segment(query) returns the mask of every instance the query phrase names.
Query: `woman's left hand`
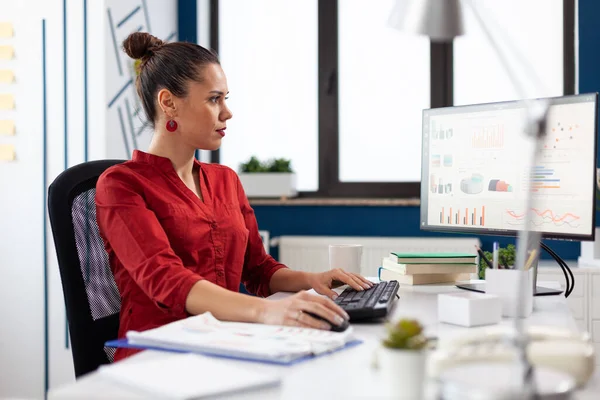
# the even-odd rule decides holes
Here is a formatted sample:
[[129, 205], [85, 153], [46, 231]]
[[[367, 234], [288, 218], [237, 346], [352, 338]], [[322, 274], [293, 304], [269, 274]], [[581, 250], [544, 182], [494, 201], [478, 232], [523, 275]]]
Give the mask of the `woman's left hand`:
[[339, 268], [337, 268], [321, 273], [312, 273], [309, 278], [310, 284], [317, 293], [328, 296], [333, 300], [337, 297], [337, 293], [331, 289], [347, 284], [352, 288], [358, 291], [360, 291], [371, 288], [374, 284], [365, 278], [358, 274], [347, 272]]

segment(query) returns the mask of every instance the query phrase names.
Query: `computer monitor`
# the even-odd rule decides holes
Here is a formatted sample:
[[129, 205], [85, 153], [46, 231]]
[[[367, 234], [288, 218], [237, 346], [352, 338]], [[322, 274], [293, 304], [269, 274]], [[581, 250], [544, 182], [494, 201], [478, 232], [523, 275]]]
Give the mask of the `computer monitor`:
[[[525, 131], [525, 101], [514, 101], [430, 109], [423, 110], [421, 209], [421, 230], [515, 236], [528, 225], [529, 230], [541, 232], [542, 237], [571, 240], [594, 240], [595, 214], [597, 108], [597, 93], [548, 98], [550, 106], [545, 136], [542, 143], [540, 163], [529, 169], [535, 142]], [[525, 201], [528, 190], [536, 198], [530, 221], [526, 218]]]

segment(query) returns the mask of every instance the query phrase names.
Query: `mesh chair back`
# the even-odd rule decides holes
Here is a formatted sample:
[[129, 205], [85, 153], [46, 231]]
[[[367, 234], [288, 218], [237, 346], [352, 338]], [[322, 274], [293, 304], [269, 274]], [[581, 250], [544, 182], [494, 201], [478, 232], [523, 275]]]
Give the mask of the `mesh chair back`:
[[112, 362], [114, 355], [114, 349], [104, 347], [106, 340], [117, 339], [119, 320], [120, 296], [109, 266], [108, 257], [96, 223], [95, 188], [98, 178], [108, 167], [123, 162], [123, 160], [103, 160], [85, 163], [69, 168], [60, 174], [50, 186], [48, 200], [49, 213], [67, 311], [75, 371], [77, 377], [96, 369], [102, 364]]
[[[94, 321], [115, 314], [119, 314], [121, 302], [119, 293], [109, 265], [108, 255], [105, 250], [96, 221], [95, 188], [81, 193], [75, 197], [72, 206], [72, 217], [76, 244], [80, 267], [90, 309], [91, 316]], [[115, 349], [105, 347], [104, 350], [108, 357], [109, 361], [113, 361]]]

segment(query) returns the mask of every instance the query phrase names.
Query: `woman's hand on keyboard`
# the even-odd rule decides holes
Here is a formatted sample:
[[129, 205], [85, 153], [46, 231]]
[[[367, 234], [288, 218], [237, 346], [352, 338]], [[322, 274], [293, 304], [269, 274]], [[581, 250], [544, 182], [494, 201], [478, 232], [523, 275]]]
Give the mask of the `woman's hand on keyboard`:
[[332, 299], [336, 299], [337, 293], [331, 289], [346, 284], [355, 290], [360, 291], [371, 288], [374, 284], [358, 274], [347, 272], [340, 268], [336, 268], [322, 273], [312, 273], [309, 279], [311, 286], [317, 293], [328, 296]]
[[[301, 291], [291, 296], [281, 300], [273, 300], [266, 301], [258, 319], [260, 323], [275, 325], [284, 325], [329, 330], [332, 325], [340, 325], [349, 318], [348, 314], [332, 301], [324, 297], [311, 294]], [[324, 321], [309, 315], [309, 313], [322, 317]]]

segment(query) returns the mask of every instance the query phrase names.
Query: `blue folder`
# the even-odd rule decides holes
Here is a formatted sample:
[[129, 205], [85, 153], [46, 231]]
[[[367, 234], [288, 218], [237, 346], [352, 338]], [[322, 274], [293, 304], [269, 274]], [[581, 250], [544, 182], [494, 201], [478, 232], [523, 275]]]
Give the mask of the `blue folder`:
[[[327, 352], [314, 355], [308, 355], [289, 361], [271, 360], [248, 358], [228, 355], [218, 354], [202, 351], [194, 351], [194, 353], [200, 354], [208, 356], [222, 358], [245, 361], [257, 362], [269, 364], [289, 366], [326, 355], [338, 352], [358, 345], [363, 342], [360, 340], [353, 340], [346, 343], [343, 347]], [[145, 350], [156, 350], [180, 353], [188, 353], [188, 350], [177, 350], [169, 348], [165, 348], [152, 346], [145, 346], [132, 344], [126, 339], [119, 339], [106, 342], [104, 346], [116, 348], [125, 348]]]

